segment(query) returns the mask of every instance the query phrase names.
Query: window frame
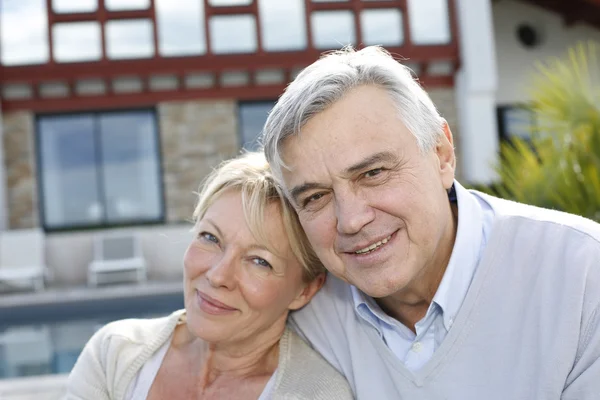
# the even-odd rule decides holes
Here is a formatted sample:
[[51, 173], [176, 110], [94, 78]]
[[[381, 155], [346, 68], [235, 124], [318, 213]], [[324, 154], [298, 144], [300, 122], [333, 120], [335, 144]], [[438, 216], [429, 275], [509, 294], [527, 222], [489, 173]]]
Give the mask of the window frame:
[[[112, 109], [53, 113], [39, 113], [35, 115], [35, 140], [36, 184], [38, 200], [39, 223], [45, 232], [62, 232], [96, 230], [124, 227], [155, 225], [165, 224], [166, 218], [166, 199], [162, 147], [158, 116], [156, 107], [145, 107], [141, 108]], [[41, 136], [40, 122], [43, 118], [54, 117], [63, 117], [83, 115], [88, 115], [92, 117], [94, 122], [94, 153], [98, 156], [98, 139], [101, 134], [99, 130], [99, 118], [103, 115], [139, 112], [149, 112], [154, 123], [153, 136], [156, 147], [155, 158], [157, 162], [157, 169], [159, 189], [159, 216], [154, 219], [130, 220], [119, 222], [107, 222], [106, 207], [104, 209], [101, 221], [96, 224], [63, 224], [59, 226], [49, 226], [46, 222], [45, 210], [46, 200], [43, 175]], [[98, 183], [99, 200], [104, 207], [106, 190], [103, 184]], [[95, 164], [97, 176], [103, 177], [103, 163], [96, 161]]]

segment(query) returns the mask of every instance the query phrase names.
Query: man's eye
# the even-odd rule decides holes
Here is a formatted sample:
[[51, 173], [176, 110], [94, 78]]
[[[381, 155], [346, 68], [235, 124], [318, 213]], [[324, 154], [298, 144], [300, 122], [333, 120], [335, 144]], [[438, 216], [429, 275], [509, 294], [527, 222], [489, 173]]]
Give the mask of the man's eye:
[[257, 265], [262, 267], [266, 267], [267, 268], [272, 269], [272, 268], [271, 264], [262, 258], [258, 257], [254, 257], [253, 259], [252, 257], [252, 262]]
[[312, 202], [314, 202], [322, 198], [325, 195], [322, 193], [315, 193], [304, 200], [303, 205], [305, 206]]
[[368, 178], [371, 177], [373, 177], [380, 174], [383, 170], [382, 168], [377, 168], [375, 169], [370, 170], [366, 172], [365, 172], [364, 176]]
[[210, 242], [217, 244], [219, 243], [219, 242], [216, 236], [212, 235], [211, 233], [205, 232], [201, 232], [199, 235], [199, 237], [205, 241]]

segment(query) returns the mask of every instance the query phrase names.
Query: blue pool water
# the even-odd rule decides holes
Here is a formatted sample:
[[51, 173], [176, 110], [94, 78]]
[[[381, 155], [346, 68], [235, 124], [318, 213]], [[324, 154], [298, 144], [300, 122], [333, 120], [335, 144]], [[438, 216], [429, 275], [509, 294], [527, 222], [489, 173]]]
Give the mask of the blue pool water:
[[132, 298], [93, 300], [56, 304], [16, 307], [0, 310], [0, 379], [35, 375], [69, 373], [85, 344], [97, 329], [109, 322], [126, 318], [147, 318], [163, 316], [183, 307], [183, 297], [181, 293], [174, 293]]

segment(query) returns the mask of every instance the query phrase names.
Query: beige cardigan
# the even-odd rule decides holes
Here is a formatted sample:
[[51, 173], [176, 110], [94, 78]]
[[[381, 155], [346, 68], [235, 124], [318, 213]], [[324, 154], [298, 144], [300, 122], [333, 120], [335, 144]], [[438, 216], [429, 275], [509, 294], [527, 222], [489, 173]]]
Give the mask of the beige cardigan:
[[[147, 360], [170, 338], [176, 326], [185, 322], [185, 310], [179, 310], [167, 317], [155, 319], [133, 319], [117, 321], [106, 325], [91, 338], [80, 355], [68, 379], [66, 399], [73, 400], [123, 400], [129, 385]], [[286, 328], [279, 344], [279, 362], [276, 372], [273, 399], [352, 399], [352, 393], [345, 379], [318, 354], [293, 332]]]

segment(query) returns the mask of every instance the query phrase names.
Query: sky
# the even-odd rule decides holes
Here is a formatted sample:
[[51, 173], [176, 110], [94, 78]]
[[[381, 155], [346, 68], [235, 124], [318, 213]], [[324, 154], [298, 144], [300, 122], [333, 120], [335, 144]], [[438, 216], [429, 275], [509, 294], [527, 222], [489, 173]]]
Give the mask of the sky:
[[[152, 57], [156, 51], [163, 56], [184, 56], [205, 54], [207, 47], [204, 29], [204, 0], [155, 0], [159, 41], [159, 49], [153, 49], [151, 21], [144, 20], [108, 21], [106, 28], [107, 56], [112, 59]], [[46, 0], [0, 0], [0, 62], [5, 65], [18, 65], [43, 63], [48, 61]], [[266, 51], [300, 50], [307, 46], [304, 0], [258, 0], [263, 45]], [[52, 27], [55, 61], [60, 62], [94, 61], [101, 57], [101, 29], [97, 22], [58, 24]], [[435, 44], [449, 42], [449, 33], [447, 0], [408, 0], [408, 12], [412, 39], [415, 44]], [[211, 47], [216, 54], [252, 52], [256, 50], [256, 22], [252, 16], [215, 16], [209, 22]], [[322, 50], [338, 48], [356, 41], [352, 13], [348, 11], [313, 12], [310, 19], [314, 45]], [[403, 43], [402, 26], [406, 17], [397, 8], [379, 10], [365, 10], [360, 17], [363, 34], [363, 44], [399, 45]], [[96, 10], [98, 0], [51, 0], [55, 12], [87, 12]], [[108, 10], [144, 9], [148, 7], [150, 0], [104, 0]], [[211, 6], [248, 5], [252, 0], [210, 0]], [[322, 2], [327, 0], [312, 0]]]

